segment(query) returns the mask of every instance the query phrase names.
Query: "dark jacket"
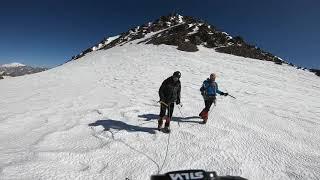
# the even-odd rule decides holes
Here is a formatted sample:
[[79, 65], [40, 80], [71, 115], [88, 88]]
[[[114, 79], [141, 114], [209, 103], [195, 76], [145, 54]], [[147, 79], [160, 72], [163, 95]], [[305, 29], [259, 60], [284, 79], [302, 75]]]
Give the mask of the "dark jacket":
[[175, 82], [173, 81], [173, 77], [172, 76], [163, 81], [163, 82], [159, 90], [159, 93], [160, 101], [162, 101], [166, 103], [171, 103], [177, 101], [175, 102], [180, 102], [180, 101], [181, 83], [179, 79], [177, 82]]

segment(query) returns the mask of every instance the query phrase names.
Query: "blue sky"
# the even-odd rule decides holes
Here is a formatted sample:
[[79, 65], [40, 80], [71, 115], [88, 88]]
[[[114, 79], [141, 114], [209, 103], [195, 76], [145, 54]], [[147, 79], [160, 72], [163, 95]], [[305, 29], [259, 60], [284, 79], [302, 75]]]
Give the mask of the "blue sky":
[[0, 64], [15, 62], [36, 66], [54, 67], [65, 62], [83, 50], [99, 42], [105, 37], [117, 35], [134, 27], [159, 18], [162, 15], [166, 15], [174, 11], [182, 15], [193, 16], [204, 20], [233, 36], [240, 35], [248, 42], [300, 66], [320, 69], [319, 47], [320, 37], [320, 1], [314, 0], [224, 0], [217, 1], [213, 0], [187, 0], [182, 1], [168, 0], [144, 0], [126, 1], [122, 0], [112, 1], [93, 0], [89, 1], [34, 0], [24, 1], [12, 0], [10, 1], [2, 1], [0, 7]]

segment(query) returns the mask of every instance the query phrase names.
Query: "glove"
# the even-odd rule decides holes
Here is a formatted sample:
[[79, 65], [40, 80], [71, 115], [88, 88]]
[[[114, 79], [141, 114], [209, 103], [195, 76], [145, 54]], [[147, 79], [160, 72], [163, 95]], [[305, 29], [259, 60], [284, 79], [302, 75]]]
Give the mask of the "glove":
[[223, 93], [224, 96], [228, 96], [228, 93]]
[[180, 104], [180, 100], [178, 99], [176, 102], [177, 105]]

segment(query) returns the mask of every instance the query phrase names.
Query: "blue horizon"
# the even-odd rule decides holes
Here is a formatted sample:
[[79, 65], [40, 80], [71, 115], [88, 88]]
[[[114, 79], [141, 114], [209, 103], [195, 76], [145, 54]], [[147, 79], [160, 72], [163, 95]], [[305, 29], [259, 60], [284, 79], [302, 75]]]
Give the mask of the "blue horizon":
[[176, 1], [168, 3], [161, 1], [150, 2], [146, 0], [134, 1], [125, 1], [121, 0], [109, 2], [97, 0], [89, 3], [84, 1], [69, 1], [65, 2], [60, 0], [45, 2], [38, 0], [26, 1], [17, 5], [13, 2], [3, 2], [0, 11], [1, 26], [0, 31], [0, 64], [7, 64], [13, 62], [17, 62], [31, 66], [54, 67], [67, 62], [71, 57], [96, 44], [107, 37], [118, 35], [132, 28], [157, 19], [168, 14], [175, 12], [184, 16], [191, 16], [205, 21], [232, 36], [242, 36], [245, 41], [300, 67], [320, 69], [320, 63], [318, 54], [320, 37], [320, 24], [316, 23], [320, 17], [318, 9], [320, 2], [309, 0], [303, 2], [284, 0], [280, 2], [273, 0], [251, 2], [247, 0], [236, 2], [230, 0], [222, 1], [198, 1], [192, 0], [186, 3]]

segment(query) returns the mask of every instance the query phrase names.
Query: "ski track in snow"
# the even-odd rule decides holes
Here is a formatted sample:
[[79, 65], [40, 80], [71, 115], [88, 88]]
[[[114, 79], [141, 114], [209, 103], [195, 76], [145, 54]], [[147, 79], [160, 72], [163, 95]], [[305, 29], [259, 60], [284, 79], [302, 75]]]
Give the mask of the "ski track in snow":
[[[191, 53], [179, 51], [170, 46], [138, 45], [133, 46], [126, 44], [120, 47], [92, 52], [80, 59], [41, 73], [14, 78], [1, 80], [0, 119], [0, 179], [127, 179], [134, 180], [149, 179], [151, 174], [191, 168], [217, 171], [219, 175], [234, 175], [252, 179], [319, 179], [320, 169], [320, 93], [319, 88], [320, 80], [310, 72], [295, 69], [285, 65], [280, 66], [273, 63], [217, 53], [210, 49], [200, 48], [199, 52]], [[176, 105], [171, 125], [172, 133], [168, 135], [156, 130], [159, 109], [158, 100], [158, 90], [163, 80], [177, 70], [182, 72], [182, 102], [184, 106], [180, 110]], [[216, 72], [219, 89], [234, 95], [237, 99], [229, 97], [217, 97], [217, 105], [211, 108], [207, 125], [199, 124], [200, 120], [197, 116], [204, 104], [198, 89], [211, 72]]]

